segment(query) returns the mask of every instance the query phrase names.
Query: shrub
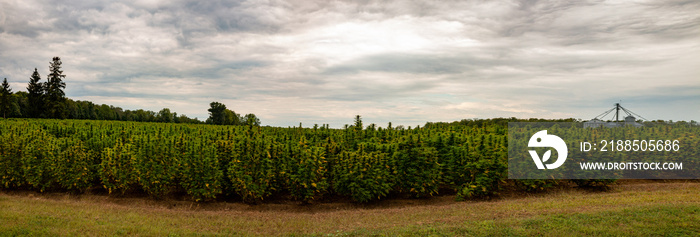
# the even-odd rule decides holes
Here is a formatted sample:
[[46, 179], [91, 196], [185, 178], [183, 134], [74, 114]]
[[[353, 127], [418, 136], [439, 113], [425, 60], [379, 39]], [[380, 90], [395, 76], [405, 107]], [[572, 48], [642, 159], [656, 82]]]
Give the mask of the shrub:
[[270, 153], [270, 142], [258, 133], [249, 130], [247, 135], [248, 139], [241, 139], [240, 144], [236, 146], [237, 150], [235, 155], [228, 168], [228, 177], [231, 183], [233, 191], [241, 196], [244, 201], [250, 203], [256, 203], [261, 201], [272, 193], [273, 185], [275, 174], [274, 163]]
[[432, 147], [407, 147], [398, 151], [394, 155], [394, 160], [396, 164], [397, 178], [399, 191], [408, 193], [415, 197], [431, 196], [437, 193], [440, 175], [440, 168], [438, 162], [437, 150]]
[[328, 187], [325, 175], [327, 170], [326, 166], [327, 164], [324, 155], [324, 148], [316, 147], [308, 147], [308, 145], [304, 139], [293, 150], [294, 155], [290, 157], [288, 167], [289, 171], [288, 188], [293, 198], [306, 202], [313, 200], [315, 195], [325, 192]]
[[99, 176], [104, 188], [107, 189], [110, 194], [113, 192], [118, 191], [122, 194], [133, 187], [138, 184], [137, 173], [134, 167], [136, 161], [136, 157], [133, 153], [131, 144], [118, 141], [113, 148], [105, 148], [102, 154], [102, 159], [98, 171]]
[[134, 166], [136, 173], [138, 182], [145, 192], [156, 198], [161, 198], [170, 192], [175, 182], [179, 164], [179, 160], [172, 148], [174, 142], [162, 139], [153, 139], [149, 137], [140, 141], [137, 150]]
[[192, 146], [181, 158], [181, 172], [182, 176], [180, 182], [181, 185], [192, 198], [196, 201], [205, 201], [213, 199], [222, 192], [221, 182], [223, 175], [217, 158], [216, 149], [213, 145], [204, 145], [199, 143]]
[[33, 137], [32, 140], [28, 142], [22, 157], [22, 170], [25, 182], [32, 188], [42, 192], [48, 189], [53, 189], [57, 187], [57, 180], [55, 179], [53, 174], [56, 172], [56, 168], [54, 164], [55, 158], [59, 152], [59, 148], [57, 145], [56, 139], [51, 136], [41, 134]]
[[385, 153], [377, 152], [365, 153], [361, 144], [358, 151], [344, 151], [339, 154], [337, 162], [337, 166], [334, 170], [335, 181], [333, 185], [334, 190], [339, 194], [349, 196], [354, 200], [358, 202], [365, 202], [378, 199], [387, 195], [391, 190], [394, 185], [394, 174], [391, 169], [390, 163]]
[[81, 141], [77, 141], [67, 138], [61, 138], [59, 143], [62, 144], [62, 151], [52, 161], [51, 165], [56, 168], [53, 171], [54, 178], [62, 188], [73, 191], [83, 192], [92, 186], [95, 175], [94, 162]]
[[466, 164], [464, 168], [468, 175], [457, 194], [457, 200], [463, 200], [471, 198], [482, 198], [492, 196], [497, 194], [501, 186], [500, 185], [506, 178], [507, 165], [504, 161], [505, 151], [501, 151], [493, 152], [487, 149], [479, 149], [467, 155], [471, 160]]
[[228, 167], [230, 167], [230, 164], [236, 154], [235, 141], [229, 140], [216, 140], [216, 148], [217, 158], [219, 162], [219, 166], [222, 172], [222, 177], [221, 181], [222, 189], [222, 194], [227, 197], [235, 195], [235, 190], [233, 190], [232, 185], [229, 178], [229, 172]]
[[19, 186], [23, 185], [22, 162], [23, 141], [17, 141], [21, 138], [12, 134], [6, 134], [0, 136], [0, 187], [9, 188], [19, 187]]

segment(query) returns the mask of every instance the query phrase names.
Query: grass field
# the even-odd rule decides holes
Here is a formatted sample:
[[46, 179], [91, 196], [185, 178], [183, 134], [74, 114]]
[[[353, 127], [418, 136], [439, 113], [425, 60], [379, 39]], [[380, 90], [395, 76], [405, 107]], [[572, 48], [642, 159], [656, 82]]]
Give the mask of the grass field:
[[196, 204], [184, 201], [156, 201], [146, 198], [116, 198], [99, 195], [38, 194], [31, 192], [0, 192], [0, 235], [100, 235], [184, 236], [197, 235], [307, 235], [331, 236], [398, 235], [418, 236], [491, 235], [540, 236], [639, 235], [700, 236], [700, 182], [624, 182], [605, 192], [579, 189], [563, 189], [541, 194], [513, 195], [490, 201], [453, 202], [454, 196], [441, 196], [428, 199], [388, 200], [367, 204], [355, 204], [348, 202], [323, 203], [312, 205], [300, 205], [292, 203], [271, 203], [252, 206], [238, 203], [222, 203]]

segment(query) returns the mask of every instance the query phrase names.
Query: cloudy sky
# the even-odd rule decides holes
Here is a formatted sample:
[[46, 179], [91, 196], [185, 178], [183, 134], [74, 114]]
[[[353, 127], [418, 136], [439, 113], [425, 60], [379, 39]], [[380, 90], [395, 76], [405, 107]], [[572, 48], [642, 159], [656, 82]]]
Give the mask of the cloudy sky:
[[180, 114], [206, 119], [209, 102], [219, 101], [240, 114], [254, 113], [267, 125], [279, 126], [325, 124], [337, 127], [351, 123], [355, 114], [362, 115], [366, 124], [373, 123], [383, 126], [388, 122], [413, 126], [430, 121], [453, 121], [468, 118], [517, 117], [590, 119], [610, 108], [617, 102], [648, 119], [681, 120], [700, 120], [700, 1], [328, 1], [62, 1], [0, 0], [0, 77], [8, 79], [14, 91], [24, 90], [34, 67], [45, 79], [51, 57], [62, 57], [67, 97], [133, 109], [159, 110], [166, 107]]

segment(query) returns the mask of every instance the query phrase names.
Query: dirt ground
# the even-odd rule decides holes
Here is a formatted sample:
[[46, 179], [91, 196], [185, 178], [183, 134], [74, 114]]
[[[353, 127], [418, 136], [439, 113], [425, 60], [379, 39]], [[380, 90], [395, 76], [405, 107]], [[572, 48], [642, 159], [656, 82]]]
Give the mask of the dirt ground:
[[[82, 194], [74, 194], [59, 192], [49, 192], [41, 193], [33, 191], [11, 190], [1, 191], [8, 195], [62, 200], [69, 199], [88, 201], [102, 202], [118, 206], [197, 211], [225, 211], [260, 212], [318, 213], [362, 209], [368, 210], [379, 209], [392, 209], [413, 206], [438, 206], [454, 204], [457, 197], [453, 194], [446, 194], [425, 198], [407, 198], [394, 195], [380, 200], [367, 203], [356, 203], [346, 197], [327, 197], [322, 201], [310, 204], [303, 204], [297, 201], [282, 199], [267, 200], [260, 204], [247, 204], [236, 200], [216, 201], [199, 203], [188, 200], [184, 195], [179, 196], [173, 195], [165, 199], [157, 200], [149, 197], [142, 193], [135, 193], [123, 195], [109, 195], [99, 192], [94, 192]], [[557, 186], [544, 192], [528, 193], [516, 190], [511, 187], [507, 187], [497, 196], [489, 199], [471, 200], [467, 202], [484, 202], [550, 195], [560, 192], [569, 192], [573, 190], [584, 192], [614, 192], [624, 190], [638, 190], [651, 191], [664, 189], [669, 185], [688, 183], [700, 183], [700, 180], [619, 180], [607, 189], [584, 189], [568, 183]]]

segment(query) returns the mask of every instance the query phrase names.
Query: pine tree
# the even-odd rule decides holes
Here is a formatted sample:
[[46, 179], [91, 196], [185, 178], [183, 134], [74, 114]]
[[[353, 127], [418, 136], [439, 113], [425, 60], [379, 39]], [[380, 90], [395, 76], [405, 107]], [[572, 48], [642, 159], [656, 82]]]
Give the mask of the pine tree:
[[45, 88], [46, 102], [46, 109], [49, 116], [53, 118], [65, 118], [65, 94], [63, 90], [66, 86], [65, 82], [62, 80], [67, 76], [62, 74], [61, 65], [62, 64], [59, 57], [54, 57], [52, 62], [50, 64], [50, 73], [48, 76], [48, 81]]
[[6, 78], [5, 78], [0, 89], [0, 109], [4, 118], [6, 118], [6, 115], [9, 114], [12, 107], [12, 92], [9, 83], [8, 83]]
[[29, 83], [27, 87], [28, 94], [29, 110], [29, 116], [34, 118], [41, 117], [41, 113], [43, 112], [44, 102], [44, 90], [45, 86], [44, 83], [40, 82], [41, 78], [39, 74], [37, 69], [35, 67], [35, 70], [31, 76]]

